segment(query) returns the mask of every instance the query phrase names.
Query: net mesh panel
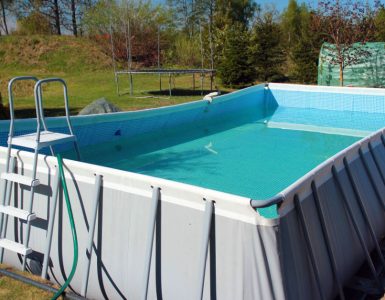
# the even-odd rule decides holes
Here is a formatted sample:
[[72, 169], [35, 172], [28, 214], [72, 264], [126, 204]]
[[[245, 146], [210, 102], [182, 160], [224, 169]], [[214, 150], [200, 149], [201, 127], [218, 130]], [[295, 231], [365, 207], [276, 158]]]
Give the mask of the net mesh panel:
[[[371, 87], [385, 87], [385, 42], [377, 42], [375, 43], [367, 43], [363, 46], [359, 44], [354, 44], [358, 47], [363, 47], [368, 53], [368, 55], [363, 55], [357, 63], [345, 67], [344, 72], [344, 86]], [[332, 44], [324, 43], [320, 51], [318, 70], [318, 85], [335, 86], [340, 86], [339, 75], [339, 65], [333, 64], [330, 63], [331, 58], [335, 56], [335, 50], [333, 50], [334, 46]]]

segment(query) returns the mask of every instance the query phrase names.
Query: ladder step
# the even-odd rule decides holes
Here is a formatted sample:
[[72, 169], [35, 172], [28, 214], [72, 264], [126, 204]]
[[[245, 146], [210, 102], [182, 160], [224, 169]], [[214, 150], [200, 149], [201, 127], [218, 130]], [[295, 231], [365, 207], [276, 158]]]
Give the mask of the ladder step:
[[76, 141], [76, 137], [74, 135], [58, 133], [54, 132], [46, 131], [40, 131], [40, 140], [38, 144], [36, 141], [36, 133], [34, 133], [13, 137], [11, 143], [13, 145], [19, 146], [31, 149], [40, 149], [51, 146], [57, 144], [65, 143], [73, 141]]
[[30, 220], [31, 221], [35, 219], [36, 217], [35, 213], [29, 213], [28, 211], [17, 208], [13, 206], [6, 206], [0, 205], [0, 213], [6, 214], [12, 216], [26, 221]]
[[26, 247], [22, 244], [6, 239], [0, 239], [0, 248], [3, 248], [20, 254], [25, 256], [26, 255], [30, 254], [32, 251], [32, 249], [28, 247]]
[[33, 179], [30, 177], [22, 175], [15, 173], [2, 173], [1, 175], [1, 179], [7, 180], [9, 181], [18, 183], [24, 185], [34, 187], [39, 185], [40, 183], [39, 179]]

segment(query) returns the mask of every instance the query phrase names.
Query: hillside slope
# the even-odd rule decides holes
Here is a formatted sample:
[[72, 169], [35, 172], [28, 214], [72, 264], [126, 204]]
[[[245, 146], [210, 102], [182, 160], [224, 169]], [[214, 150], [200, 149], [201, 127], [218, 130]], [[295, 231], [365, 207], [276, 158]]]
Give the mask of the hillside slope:
[[111, 67], [111, 58], [101, 50], [97, 44], [86, 38], [77, 38], [70, 36], [8, 36], [4, 37], [0, 37], [0, 65], [3, 70], [5, 69], [22, 71], [55, 72], [61, 72], [69, 73], [89, 71], [104, 70]]

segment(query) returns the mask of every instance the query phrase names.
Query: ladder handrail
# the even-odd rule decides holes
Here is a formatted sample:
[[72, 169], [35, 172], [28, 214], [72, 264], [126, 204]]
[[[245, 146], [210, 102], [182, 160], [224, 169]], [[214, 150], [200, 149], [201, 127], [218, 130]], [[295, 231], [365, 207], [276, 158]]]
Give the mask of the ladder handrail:
[[[8, 84], [9, 107], [10, 113], [10, 126], [8, 138], [9, 144], [9, 148], [10, 146], [10, 142], [12, 139], [14, 132], [14, 122], [15, 118], [14, 111], [14, 105], [13, 88], [13, 84], [18, 81], [32, 80], [36, 82], [38, 81], [38, 78], [33, 76], [19, 76], [11, 79]], [[6, 167], [6, 172], [8, 172], [9, 163]]]
[[33, 76], [19, 76], [11, 79], [8, 84], [8, 92], [9, 100], [10, 120], [10, 132], [13, 136], [14, 125], [13, 127], [14, 123], [15, 115], [14, 117], [13, 92], [13, 84], [17, 81], [33, 80], [33, 81], [37, 82], [38, 80], [38, 78]]
[[[42, 79], [38, 81], [35, 85], [34, 91], [35, 95], [35, 98], [37, 102], [36, 105], [39, 109], [39, 115], [43, 126], [46, 131], [47, 129], [46, 123], [45, 121], [43, 104], [42, 99], [42, 91], [41, 87], [43, 83], [60, 82], [63, 86], [64, 99], [65, 107], [65, 111], [67, 124], [71, 135], [74, 135], [70, 118], [69, 104], [68, 99], [68, 94], [67, 85], [65, 81], [63, 79], [59, 78], [45, 78], [47, 79]], [[39, 142], [40, 135], [39, 131], [37, 135], [38, 140]]]

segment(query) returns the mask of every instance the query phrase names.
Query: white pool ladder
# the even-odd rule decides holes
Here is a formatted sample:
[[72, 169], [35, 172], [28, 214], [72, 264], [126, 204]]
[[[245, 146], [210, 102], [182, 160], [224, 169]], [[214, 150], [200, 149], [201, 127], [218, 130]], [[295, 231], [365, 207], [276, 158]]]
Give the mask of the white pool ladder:
[[[8, 85], [10, 117], [10, 127], [8, 139], [8, 145], [5, 172], [1, 173], [1, 178], [4, 183], [2, 199], [0, 206], [0, 264], [3, 260], [4, 249], [23, 255], [23, 270], [25, 270], [27, 256], [33, 252], [29, 245], [31, 222], [37, 217], [33, 210], [33, 203], [36, 187], [40, 185], [40, 181], [37, 177], [37, 166], [39, 150], [50, 146], [51, 154], [55, 155], [52, 146], [73, 141], [79, 161], [80, 157], [76, 136], [73, 133], [69, 112], [67, 87], [65, 81], [60, 78], [51, 78], [39, 80], [35, 77], [29, 76], [24, 76], [11, 79]], [[37, 126], [36, 133], [14, 136], [14, 124], [15, 118], [14, 111], [12, 86], [16, 81], [32, 80], [36, 82], [34, 89]], [[66, 118], [69, 134], [59, 133], [48, 131], [44, 116], [44, 112], [42, 98], [42, 83], [58, 82], [63, 85]], [[13, 146], [17, 146], [34, 150], [33, 165], [31, 176], [26, 176], [15, 172], [16, 162], [16, 157], [11, 157], [11, 151]], [[26, 233], [23, 244], [6, 238], [8, 216], [10, 216], [26, 222]], [[11, 194], [12, 184], [16, 184], [22, 185], [30, 187], [28, 209], [22, 209], [11, 205]], [[60, 184], [58, 173], [57, 171], [52, 195], [52, 201], [47, 232], [47, 237], [44, 261], [46, 261], [50, 251], [50, 245], [52, 236], [54, 215], [55, 211], [52, 207], [56, 208], [56, 202]]]

